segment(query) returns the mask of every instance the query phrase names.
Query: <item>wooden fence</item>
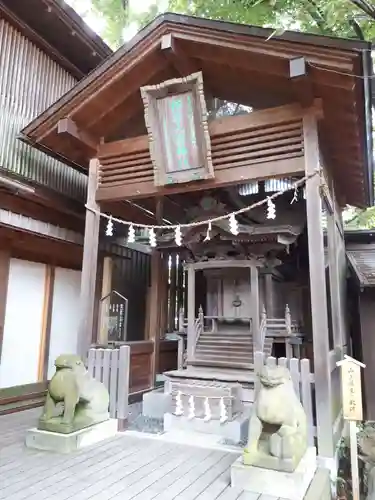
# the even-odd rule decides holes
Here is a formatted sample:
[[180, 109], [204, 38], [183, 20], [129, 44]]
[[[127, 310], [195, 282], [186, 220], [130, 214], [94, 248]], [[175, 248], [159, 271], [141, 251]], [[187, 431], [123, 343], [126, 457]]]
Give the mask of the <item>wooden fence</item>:
[[[263, 352], [256, 352], [254, 355], [254, 369], [256, 374], [259, 373], [264, 365], [273, 366], [279, 365], [287, 367], [290, 371], [293, 384], [296, 392], [304, 408], [307, 417], [308, 433], [308, 446], [314, 446], [314, 440], [316, 433], [316, 428], [314, 424], [313, 401], [313, 391], [314, 377], [310, 370], [310, 363], [309, 359], [285, 358], [266, 357]], [[258, 377], [256, 377], [255, 388], [255, 395], [258, 392], [260, 383]]]
[[87, 363], [87, 368], [89, 373], [97, 380], [103, 383], [108, 388], [110, 399], [109, 413], [111, 418], [116, 418], [119, 420], [126, 420], [128, 416], [129, 382], [130, 362], [130, 348], [127, 344], [114, 349], [94, 348], [90, 348]]

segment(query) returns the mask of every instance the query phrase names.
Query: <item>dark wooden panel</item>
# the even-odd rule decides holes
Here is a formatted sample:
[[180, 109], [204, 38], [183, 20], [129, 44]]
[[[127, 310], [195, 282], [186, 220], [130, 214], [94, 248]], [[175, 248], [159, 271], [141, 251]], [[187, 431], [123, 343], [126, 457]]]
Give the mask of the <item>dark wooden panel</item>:
[[162, 373], [166, 371], [177, 369], [177, 355], [178, 345], [177, 341], [168, 341], [164, 340], [160, 342], [159, 366], [158, 373]]

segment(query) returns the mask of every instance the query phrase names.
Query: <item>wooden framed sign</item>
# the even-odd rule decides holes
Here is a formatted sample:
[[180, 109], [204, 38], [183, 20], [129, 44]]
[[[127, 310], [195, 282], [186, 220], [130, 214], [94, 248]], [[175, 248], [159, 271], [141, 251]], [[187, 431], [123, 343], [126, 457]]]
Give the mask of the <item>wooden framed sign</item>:
[[146, 86], [141, 88], [141, 94], [144, 105], [145, 120], [149, 138], [149, 148], [154, 171], [154, 179], [155, 185], [160, 186], [197, 181], [214, 177], [214, 172], [212, 163], [210, 138], [208, 128], [206, 103], [204, 96], [202, 72], [198, 72], [183, 78], [170, 80], [154, 86]]
[[343, 411], [343, 415], [344, 419], [354, 421], [359, 421], [363, 420], [362, 390], [361, 383], [361, 368], [365, 367], [364, 364], [346, 355], [344, 359], [336, 364], [341, 367], [341, 376]]

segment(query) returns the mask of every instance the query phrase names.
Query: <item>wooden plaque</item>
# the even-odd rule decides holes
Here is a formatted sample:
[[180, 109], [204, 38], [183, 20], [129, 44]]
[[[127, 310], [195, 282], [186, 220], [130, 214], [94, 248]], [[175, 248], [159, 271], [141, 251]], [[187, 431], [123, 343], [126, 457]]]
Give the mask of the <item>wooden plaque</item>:
[[363, 420], [362, 394], [361, 381], [361, 368], [358, 364], [349, 361], [342, 363], [341, 368], [342, 395], [343, 397], [343, 416], [345, 420], [359, 421]]
[[206, 102], [204, 96], [202, 72], [198, 72], [183, 78], [166, 81], [158, 85], [142, 87], [141, 94], [144, 104], [145, 120], [149, 138], [149, 148], [154, 171], [154, 179], [155, 185], [160, 186], [197, 181], [214, 177], [211, 154], [211, 146], [208, 128]]

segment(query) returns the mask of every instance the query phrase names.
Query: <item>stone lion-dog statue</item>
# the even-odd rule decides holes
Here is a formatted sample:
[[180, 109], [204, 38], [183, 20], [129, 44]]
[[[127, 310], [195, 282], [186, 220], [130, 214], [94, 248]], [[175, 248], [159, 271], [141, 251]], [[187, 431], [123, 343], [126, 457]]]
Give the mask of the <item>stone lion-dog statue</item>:
[[248, 444], [244, 451], [243, 461], [245, 465], [252, 465], [277, 470], [282, 470], [288, 472], [294, 471], [307, 449], [307, 421], [304, 409], [295, 391], [289, 370], [282, 366], [264, 366], [259, 374], [260, 388], [259, 392], [254, 403], [253, 412], [249, 422]]
[[87, 371], [83, 362], [79, 356], [69, 354], [59, 355], [55, 361], [56, 371], [49, 384], [42, 416], [39, 420], [38, 429], [67, 434], [109, 419], [109, 393], [104, 385], [93, 378]]

